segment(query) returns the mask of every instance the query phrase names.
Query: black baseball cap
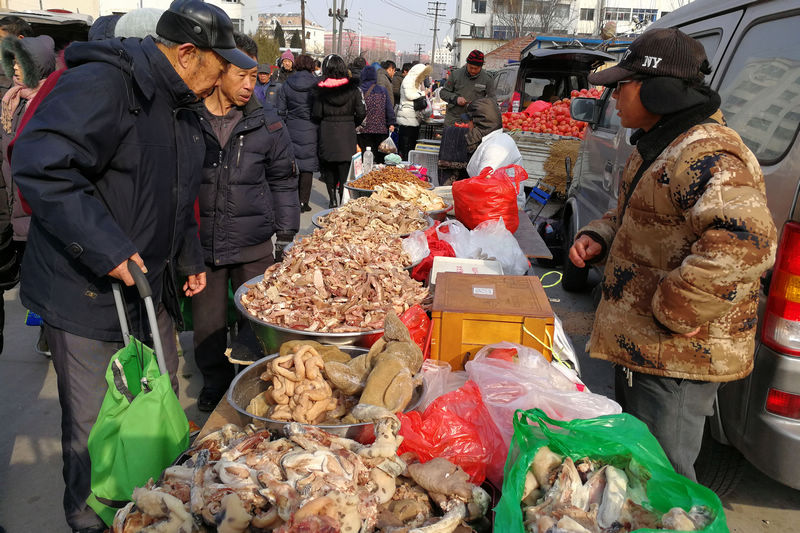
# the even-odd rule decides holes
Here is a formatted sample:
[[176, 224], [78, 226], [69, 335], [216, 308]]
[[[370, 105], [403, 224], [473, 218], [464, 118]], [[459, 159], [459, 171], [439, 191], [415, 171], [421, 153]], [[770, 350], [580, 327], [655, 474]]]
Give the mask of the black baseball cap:
[[258, 65], [255, 61], [237, 48], [235, 43], [233, 25], [227, 14], [220, 8], [200, 0], [175, 0], [161, 16], [157, 24], [156, 33], [163, 38], [179, 43], [190, 43], [202, 49], [211, 49], [229, 62], [242, 69], [250, 69]]
[[711, 72], [704, 48], [698, 41], [675, 28], [658, 28], [647, 31], [632, 42], [617, 65], [589, 75], [588, 80], [593, 85], [615, 86], [619, 81], [637, 75], [648, 77], [669, 77], [699, 83], [703, 81], [704, 75]]

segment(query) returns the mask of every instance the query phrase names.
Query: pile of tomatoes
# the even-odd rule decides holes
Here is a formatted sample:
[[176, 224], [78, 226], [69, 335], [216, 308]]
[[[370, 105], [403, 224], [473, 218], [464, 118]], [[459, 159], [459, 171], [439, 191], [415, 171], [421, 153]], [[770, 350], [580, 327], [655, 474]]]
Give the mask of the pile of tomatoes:
[[570, 115], [571, 98], [580, 97], [600, 98], [603, 91], [593, 88], [591, 89], [573, 90], [570, 98], [565, 98], [554, 103], [547, 109], [529, 114], [523, 111], [518, 113], [508, 112], [502, 114], [503, 128], [507, 130], [520, 130], [538, 133], [546, 133], [584, 139], [586, 122], [573, 120]]

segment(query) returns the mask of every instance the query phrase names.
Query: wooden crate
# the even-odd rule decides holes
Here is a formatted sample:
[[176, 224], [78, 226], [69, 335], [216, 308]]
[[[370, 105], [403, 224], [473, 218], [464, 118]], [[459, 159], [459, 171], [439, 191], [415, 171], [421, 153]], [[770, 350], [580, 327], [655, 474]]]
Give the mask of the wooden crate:
[[431, 358], [447, 362], [456, 370], [463, 369], [464, 365], [479, 349], [488, 344], [506, 341], [532, 347], [551, 360], [552, 352], [544, 343], [550, 344], [554, 328], [554, 316], [547, 297], [538, 278], [533, 276], [502, 276], [465, 274], [444, 272], [438, 275], [432, 310], [433, 328], [431, 343]]

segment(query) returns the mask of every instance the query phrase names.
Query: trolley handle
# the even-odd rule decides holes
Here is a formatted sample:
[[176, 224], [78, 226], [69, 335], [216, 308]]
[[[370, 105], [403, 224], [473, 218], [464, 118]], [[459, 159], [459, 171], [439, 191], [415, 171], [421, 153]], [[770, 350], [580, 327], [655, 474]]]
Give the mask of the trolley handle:
[[130, 259], [127, 262], [127, 267], [133, 279], [141, 298], [144, 299], [152, 296], [152, 290], [144, 273], [137, 263]]

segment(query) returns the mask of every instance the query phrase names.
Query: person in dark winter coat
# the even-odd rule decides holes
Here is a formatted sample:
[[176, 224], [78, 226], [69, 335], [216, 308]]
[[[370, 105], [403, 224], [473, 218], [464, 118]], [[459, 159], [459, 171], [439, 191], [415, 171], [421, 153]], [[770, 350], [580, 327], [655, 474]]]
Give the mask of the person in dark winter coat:
[[[350, 77], [358, 84], [360, 81], [361, 71], [366, 67], [367, 63], [365, 58], [361, 56], [358, 56], [352, 60], [348, 68]], [[324, 77], [324, 71], [323, 74]]]
[[174, 271], [189, 277], [183, 288], [188, 297], [198, 293], [206, 286], [203, 259], [193, 212], [205, 149], [196, 107], [198, 99], [210, 95], [230, 60], [242, 67], [256, 66], [252, 60], [234, 48], [232, 22], [221, 9], [197, 0], [176, 0], [158, 21], [157, 33], [165, 42], [156, 43], [152, 38], [73, 43], [66, 51], [67, 68], [16, 141], [12, 161], [13, 177], [33, 212], [22, 269], [21, 300], [25, 306], [42, 316], [58, 379], [65, 486], [64, 508], [68, 524], [76, 531], [103, 531], [106, 527], [86, 501], [90, 493], [90, 467], [86, 441], [106, 393], [105, 372], [112, 355], [124, 345], [111, 291], [111, 277], [122, 281], [128, 319], [137, 338], [147, 339], [138, 296], [127, 263], [132, 260], [146, 272], [156, 302], [168, 300], [161, 295], [170, 291], [177, 300]]
[[405, 77], [413, 65], [410, 63], [403, 63], [401, 72], [396, 72], [392, 78], [393, 96], [395, 105], [399, 105], [401, 102], [401, 89], [402, 83]]
[[[13, 73], [13, 86], [3, 95], [2, 106], [0, 136], [0, 149], [2, 149], [2, 174], [11, 211], [11, 222], [13, 230], [13, 244], [16, 249], [18, 260], [22, 257], [27, 239], [30, 216], [22, 207], [17, 185], [12, 182], [10, 159], [6, 156], [8, 146], [17, 134], [18, 127], [30, 101], [35, 97], [45, 80], [55, 69], [54, 39], [46, 35], [22, 39], [12, 36], [6, 37], [0, 44], [0, 57], [4, 71]], [[51, 356], [42, 327], [33, 350], [41, 355]]]
[[309, 204], [313, 173], [319, 171], [318, 149], [319, 125], [313, 121], [311, 116], [314, 96], [314, 88], [319, 80], [313, 72], [315, 67], [313, 57], [303, 54], [297, 58], [296, 71], [279, 90], [278, 105], [278, 112], [287, 126], [292, 142], [296, 163], [300, 172], [298, 192], [301, 205], [301, 211], [306, 212], [312, 210]]
[[[212, 412], [234, 378], [234, 366], [224, 357], [227, 346], [227, 306], [229, 281], [235, 289], [266, 270], [274, 261], [271, 237], [277, 233], [276, 257], [280, 257], [282, 250], [293, 238], [299, 227], [299, 207], [294, 159], [288, 132], [274, 109], [264, 109], [252, 95], [256, 82], [256, 68], [244, 69], [231, 65], [221, 79], [215, 92], [206, 101], [201, 121], [206, 141], [206, 156], [199, 196], [200, 234], [207, 274], [207, 289], [192, 298], [195, 360], [203, 376], [203, 388], [198, 398], [198, 409]], [[257, 45], [250, 37], [236, 33], [237, 47], [255, 59], [257, 55]], [[238, 340], [248, 337], [249, 321], [243, 317], [239, 321]]]
[[396, 65], [392, 60], [387, 60], [379, 64], [380, 68], [376, 68], [378, 84], [386, 89], [389, 96], [392, 107], [396, 104], [393, 92], [393, 78], [396, 72]]
[[257, 82], [253, 92], [256, 99], [264, 106], [266, 101], [266, 89], [271, 77], [271, 70], [269, 64], [264, 63], [258, 65], [257, 74]]
[[340, 203], [351, 160], [357, 149], [356, 128], [365, 118], [366, 112], [361, 93], [356, 82], [348, 77], [345, 62], [340, 56], [331, 53], [323, 62], [323, 78], [317, 85], [312, 111], [312, 118], [320, 123], [319, 155], [321, 168], [329, 196], [329, 207], [336, 207]]
[[277, 83], [285, 83], [289, 78], [289, 77], [295, 73], [295, 59], [291, 50], [286, 50], [281, 55], [279, 61], [279, 69], [276, 75], [276, 79]]
[[378, 74], [372, 64], [362, 71], [360, 86], [366, 109], [366, 117], [360, 127], [360, 131], [358, 135], [358, 143], [363, 153], [370, 146], [376, 163], [383, 163], [385, 154], [378, 151], [378, 147], [390, 132], [394, 131], [395, 117], [394, 110], [389, 97], [389, 92], [383, 87], [378, 84]]

